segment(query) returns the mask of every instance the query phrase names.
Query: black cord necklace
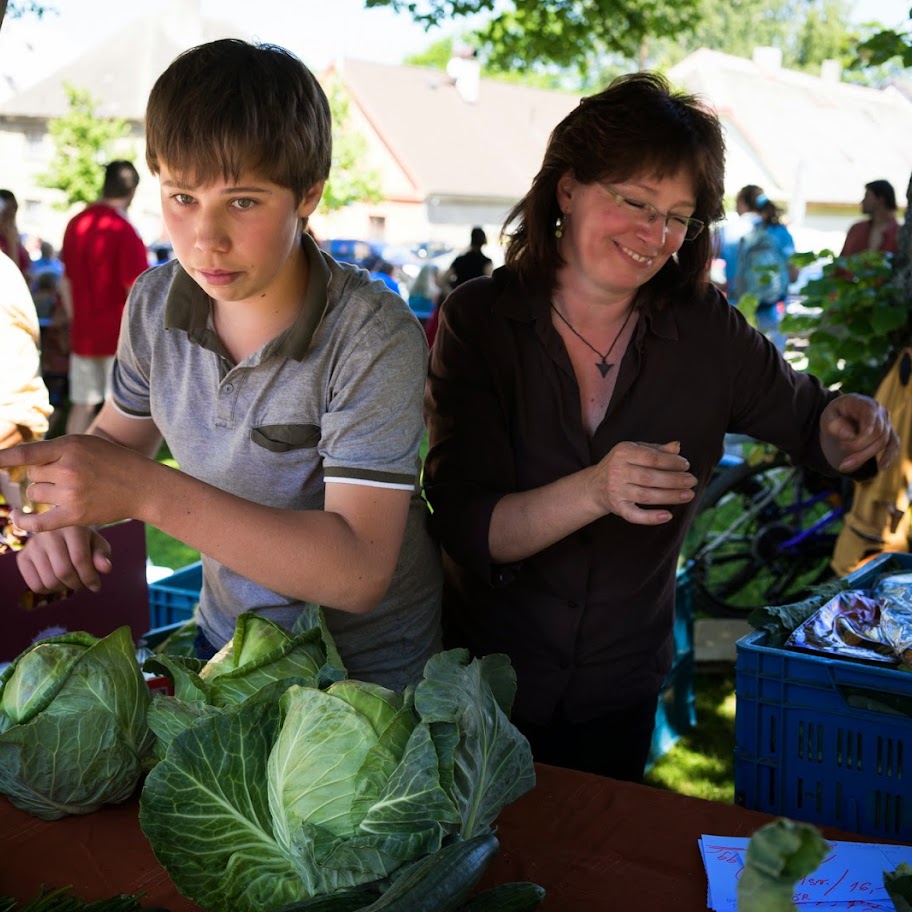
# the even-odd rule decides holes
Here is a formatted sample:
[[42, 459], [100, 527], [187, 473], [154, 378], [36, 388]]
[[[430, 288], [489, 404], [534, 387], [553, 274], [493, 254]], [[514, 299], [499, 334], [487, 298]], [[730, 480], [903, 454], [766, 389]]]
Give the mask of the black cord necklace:
[[613, 350], [629, 321], [634, 309], [631, 307], [626, 316], [621, 327], [610, 346], [607, 352], [603, 354], [599, 351], [573, 327], [563, 314], [558, 309], [552, 301], [551, 308], [560, 319], [575, 336], [579, 339], [593, 352], [600, 358], [600, 362], [594, 362], [603, 379], [614, 365], [607, 362], [607, 360]]

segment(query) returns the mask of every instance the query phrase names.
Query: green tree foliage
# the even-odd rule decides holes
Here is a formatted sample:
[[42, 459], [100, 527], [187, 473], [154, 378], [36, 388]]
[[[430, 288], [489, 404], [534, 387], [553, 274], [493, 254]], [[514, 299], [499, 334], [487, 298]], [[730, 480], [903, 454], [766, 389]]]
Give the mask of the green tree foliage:
[[445, 70], [448, 63], [452, 56], [454, 47], [454, 40], [450, 36], [433, 42], [422, 51], [406, 57], [404, 61], [408, 65], [428, 67], [441, 70]]
[[[539, 64], [532, 70], [521, 72], [505, 70], [483, 60], [481, 72], [483, 77], [496, 79], [500, 81], [512, 82], [536, 88], [571, 91], [579, 87], [579, 79], [569, 78], [565, 70], [553, 64]], [[435, 41], [422, 51], [406, 57], [403, 62], [408, 65], [427, 67], [444, 71], [453, 54], [455, 45], [459, 43], [450, 36]]]
[[835, 59], [845, 66], [851, 61], [853, 44], [858, 41], [858, 34], [845, 26], [848, 19], [848, 0], [736, 0], [723, 4], [708, 0], [699, 0], [699, 20], [691, 31], [671, 39], [663, 39], [652, 43], [647, 63], [654, 67], [663, 68], [674, 64], [699, 48], [707, 48], [750, 59], [755, 47], [766, 46], [778, 48], [782, 53], [782, 63], [787, 68], [818, 73], [823, 60]]
[[522, 73], [535, 72], [537, 66], [552, 64], [589, 76], [600, 59], [608, 55], [619, 55], [630, 60], [639, 59], [642, 47], [647, 37], [674, 37], [693, 28], [699, 19], [699, 0], [513, 0], [509, 3], [486, 0], [365, 0], [366, 8], [387, 7], [410, 14], [414, 20], [428, 28], [450, 19], [486, 13], [483, 23], [472, 32], [472, 44], [482, 49], [485, 61], [497, 70]]
[[352, 128], [350, 121], [350, 107], [348, 97], [337, 81], [333, 80], [324, 86], [330, 105], [332, 117], [332, 136], [333, 150], [330, 176], [325, 187], [320, 206], [321, 210], [326, 213], [335, 211], [355, 202], [377, 202], [382, 198], [381, 179], [378, 171], [366, 167], [364, 163], [368, 148], [367, 141], [363, 134]]
[[11, 18], [19, 18], [26, 15], [33, 15], [39, 19], [49, 13], [58, 13], [57, 9], [45, 3], [39, 2], [36, 0], [17, 0], [17, 2], [4, 0], [0, 0], [0, 23], [1, 25], [5, 15]]
[[904, 28], [896, 30], [880, 30], [858, 46], [853, 64], [857, 67], [863, 67], [874, 66], [898, 62], [902, 68], [912, 68], [912, 9], [910, 9], [910, 23], [906, 23]]
[[104, 164], [118, 156], [114, 154], [114, 144], [128, 133], [128, 125], [125, 120], [99, 117], [96, 113], [97, 100], [86, 91], [65, 82], [64, 87], [67, 97], [69, 109], [68, 113], [49, 122], [48, 129], [55, 146], [55, 151], [47, 171], [35, 177], [39, 186], [61, 190], [65, 200], [55, 206], [63, 211], [76, 204], [94, 202], [99, 196], [102, 185]]
[[[407, 14], [429, 29], [454, 17], [464, 17], [467, 24], [461, 40], [479, 50], [483, 75], [541, 87], [588, 91], [602, 86], [618, 74], [639, 68], [665, 70], [699, 48], [708, 48], [749, 59], [758, 45], [780, 48], [784, 67], [817, 74], [824, 60], [833, 59], [842, 65], [845, 80], [871, 85], [881, 84], [899, 69], [898, 64], [880, 65], [880, 59], [891, 46], [880, 32], [863, 67], [850, 69], [857, 44], [881, 28], [876, 22], [857, 27], [848, 26], [850, 0], [712, 0], [689, 0], [685, 5], [666, 0], [635, 0], [573, 3], [562, 0], [500, 2], [437, 0], [410, 2], [406, 0], [365, 0], [366, 7], [387, 6]], [[433, 43], [425, 52], [408, 59], [410, 63], [444, 68], [454, 39], [448, 38]], [[484, 25], [469, 27], [469, 23], [481, 19]]]

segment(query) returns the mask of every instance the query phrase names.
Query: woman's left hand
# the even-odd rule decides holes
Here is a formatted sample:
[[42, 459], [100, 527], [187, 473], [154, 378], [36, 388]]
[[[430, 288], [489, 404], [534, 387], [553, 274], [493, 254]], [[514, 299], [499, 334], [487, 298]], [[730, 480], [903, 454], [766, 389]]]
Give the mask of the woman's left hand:
[[884, 469], [892, 463], [899, 453], [899, 439], [890, 421], [889, 413], [880, 403], [869, 397], [856, 394], [845, 394], [830, 402], [820, 417], [820, 440], [822, 449], [829, 463], [842, 474], [850, 474], [858, 470], [871, 458], [877, 458], [878, 469]]

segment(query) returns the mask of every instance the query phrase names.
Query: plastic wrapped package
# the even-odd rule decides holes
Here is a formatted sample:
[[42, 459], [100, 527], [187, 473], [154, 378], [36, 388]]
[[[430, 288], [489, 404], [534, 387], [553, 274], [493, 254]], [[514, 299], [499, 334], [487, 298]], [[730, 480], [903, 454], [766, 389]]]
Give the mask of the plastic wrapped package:
[[883, 575], [870, 590], [847, 590], [839, 593], [793, 631], [786, 642], [786, 647], [833, 655], [845, 658], [895, 666], [901, 664], [912, 666], [912, 572]]

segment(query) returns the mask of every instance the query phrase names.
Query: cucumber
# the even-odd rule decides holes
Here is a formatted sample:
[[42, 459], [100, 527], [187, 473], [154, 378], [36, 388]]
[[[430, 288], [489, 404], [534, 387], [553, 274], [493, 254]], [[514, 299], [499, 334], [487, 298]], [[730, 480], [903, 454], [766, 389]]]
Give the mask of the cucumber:
[[479, 894], [461, 908], [458, 912], [531, 912], [537, 908], [545, 896], [545, 889], [538, 885], [530, 882], [513, 882], [496, 886]]
[[356, 912], [366, 908], [377, 896], [361, 890], [319, 895], [284, 906], [279, 912]]
[[493, 834], [488, 833], [450, 844], [416, 862], [375, 902], [364, 908], [361, 912], [452, 912], [460, 907], [482, 876], [486, 867], [499, 848], [499, 842]]

